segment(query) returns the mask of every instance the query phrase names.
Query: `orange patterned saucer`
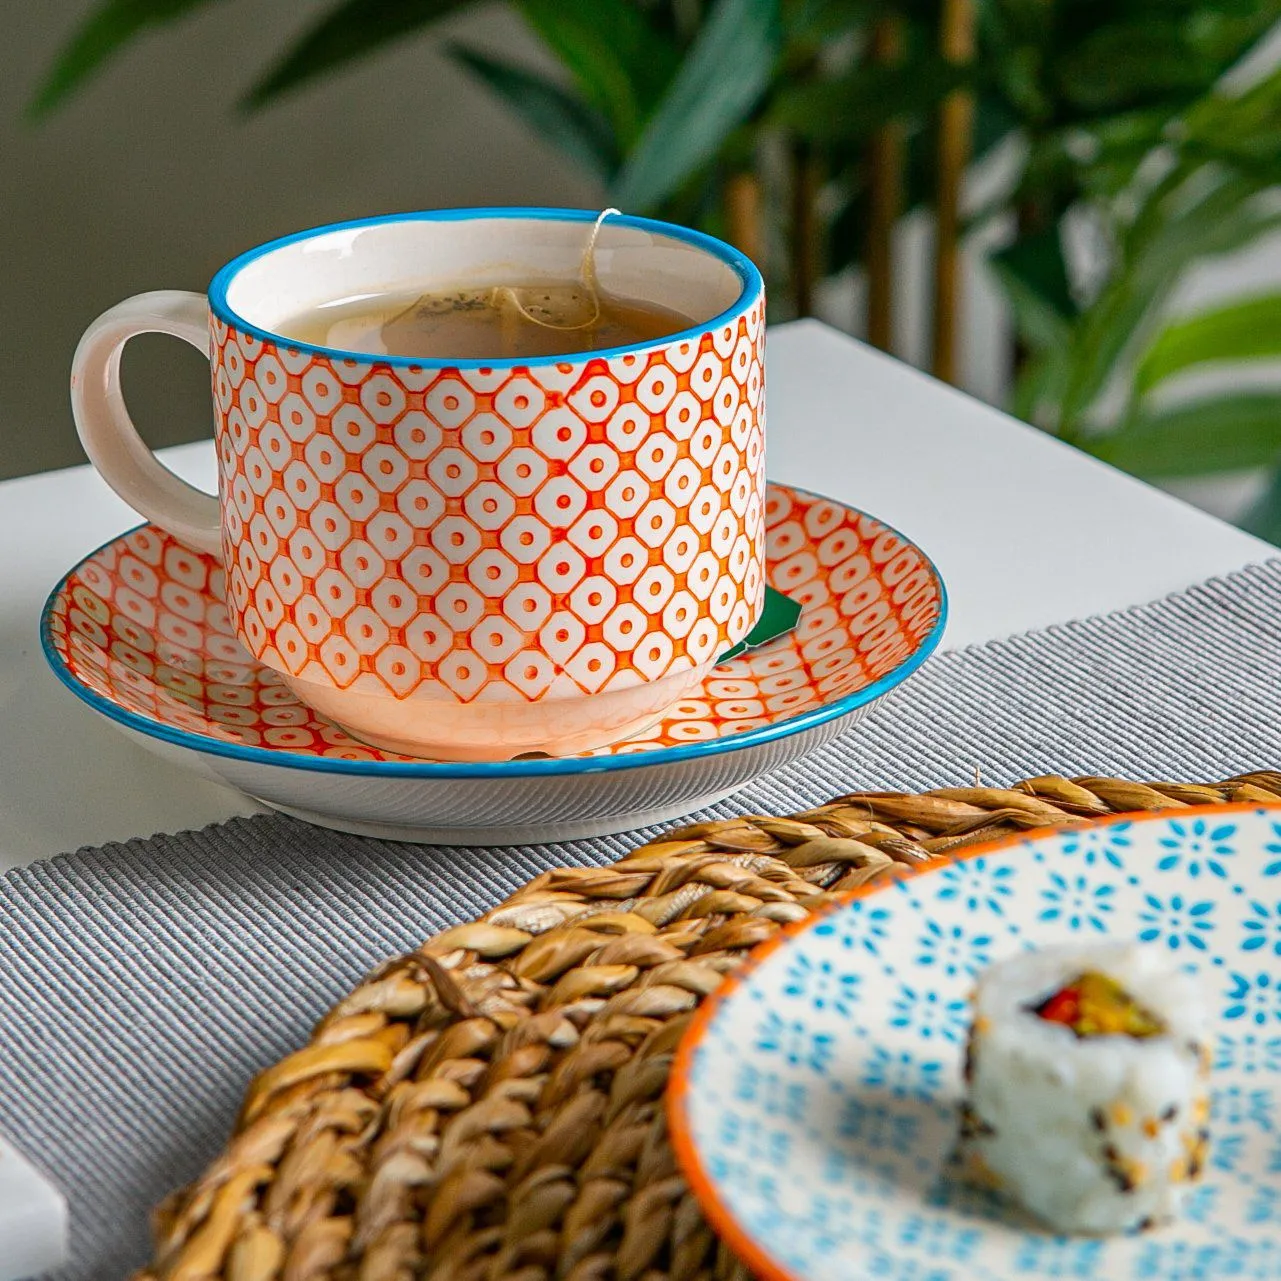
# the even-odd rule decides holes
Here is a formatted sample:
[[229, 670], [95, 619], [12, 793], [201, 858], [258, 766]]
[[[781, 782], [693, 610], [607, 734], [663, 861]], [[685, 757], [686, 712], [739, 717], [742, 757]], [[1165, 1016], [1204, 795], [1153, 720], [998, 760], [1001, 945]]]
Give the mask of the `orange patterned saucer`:
[[328, 826], [392, 838], [460, 844], [523, 843], [600, 835], [679, 817], [716, 800], [832, 739], [917, 669], [939, 644], [947, 612], [944, 585], [930, 560], [902, 535], [854, 508], [789, 487], [771, 484], [766, 507], [768, 581], [802, 605], [801, 624], [788, 636], [716, 667], [698, 691], [644, 736], [578, 756], [479, 763], [438, 763], [397, 755], [360, 744], [302, 704], [275, 673], [255, 662], [236, 641], [223, 600], [225, 576], [217, 562], [148, 524], [115, 538], [76, 566], [49, 597], [42, 620], [42, 642], [53, 671], [74, 694], [164, 755], [195, 765], [273, 807]]

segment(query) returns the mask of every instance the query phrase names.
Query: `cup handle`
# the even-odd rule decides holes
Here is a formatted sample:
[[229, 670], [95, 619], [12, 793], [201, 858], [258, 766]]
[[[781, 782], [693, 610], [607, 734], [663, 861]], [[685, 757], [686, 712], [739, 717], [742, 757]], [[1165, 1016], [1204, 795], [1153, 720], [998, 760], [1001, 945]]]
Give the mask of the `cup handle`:
[[89, 326], [78, 344], [72, 366], [71, 391], [73, 414], [80, 439], [93, 465], [117, 494], [136, 511], [190, 547], [222, 559], [218, 498], [188, 484], [164, 466], [142, 440], [125, 407], [120, 380], [120, 356], [125, 343], [136, 334], [158, 332], [180, 337], [210, 357], [210, 344], [207, 301], [203, 295], [184, 291], [155, 291], [131, 297], [106, 311]]

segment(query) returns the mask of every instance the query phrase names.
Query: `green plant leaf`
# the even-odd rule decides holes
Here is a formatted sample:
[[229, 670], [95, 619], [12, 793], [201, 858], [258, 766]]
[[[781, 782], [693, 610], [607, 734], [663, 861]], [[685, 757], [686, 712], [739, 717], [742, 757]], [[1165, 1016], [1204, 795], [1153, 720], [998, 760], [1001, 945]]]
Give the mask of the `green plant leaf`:
[[[1073, 438], [1079, 420], [1113, 376], [1120, 361], [1149, 328], [1160, 307], [1169, 299], [1187, 267], [1198, 260], [1237, 250], [1281, 223], [1281, 216], [1250, 202], [1255, 192], [1250, 180], [1228, 176], [1210, 186], [1195, 199], [1141, 220], [1145, 225], [1139, 244], [1074, 330], [1071, 355], [1072, 375], [1064, 394], [1062, 425], [1068, 438]], [[1181, 194], [1177, 189], [1167, 198], [1173, 201]]]
[[787, 40], [804, 44], [821, 45], [829, 39], [844, 36], [857, 29], [871, 16], [879, 16], [883, 11], [875, 0], [782, 0], [782, 19]]
[[1250, 0], [1246, 3], [1166, 0], [1155, 3], [1118, 2], [1098, 4], [1079, 2], [1059, 6], [1059, 25], [1046, 46], [1046, 79], [1060, 106], [1059, 117], [1080, 113], [1088, 117], [1144, 104], [1166, 103], [1172, 110], [1200, 98], [1278, 19], [1272, 0]]
[[245, 95], [241, 105], [251, 110], [330, 71], [361, 58], [445, 17], [474, 6], [479, 0], [345, 0], [307, 30]]
[[1207, 94], [1189, 109], [1179, 124], [1182, 152], [1215, 158], [1255, 176], [1263, 184], [1281, 183], [1281, 165], [1276, 144], [1277, 122], [1281, 117], [1281, 66], [1242, 91], [1231, 93], [1217, 89]]
[[1240, 519], [1238, 523], [1242, 529], [1281, 547], [1281, 468], [1277, 468], [1272, 475], [1264, 492]]
[[145, 30], [175, 21], [208, 4], [212, 0], [106, 0], [87, 17], [61, 51], [28, 105], [28, 114], [34, 118], [45, 115], [62, 103], [122, 47]]
[[652, 209], [699, 167], [713, 157], [723, 142], [750, 113], [767, 89], [778, 53], [780, 34], [778, 0], [716, 0], [681, 65], [616, 178], [609, 201], [630, 212]]
[[989, 88], [980, 87], [975, 106], [973, 149], [974, 163], [979, 163], [1008, 137], [1019, 129], [1020, 121], [1003, 99]]
[[1210, 92], [1188, 111], [1185, 118], [1185, 126], [1189, 137], [1210, 141], [1221, 140], [1226, 132], [1236, 140], [1257, 144], [1261, 149], [1275, 151], [1274, 136], [1278, 110], [1281, 106], [1281, 67], [1277, 67], [1236, 94], [1220, 91]]
[[1065, 346], [1059, 345], [1032, 353], [1018, 376], [1012, 393], [1009, 410], [1016, 417], [1054, 433], [1058, 428], [1057, 416], [1069, 372]]
[[614, 139], [608, 123], [599, 113], [558, 85], [529, 70], [500, 61], [460, 44], [450, 44], [445, 51], [478, 77], [543, 138], [557, 147], [602, 183], [608, 182], [617, 167], [618, 159]]
[[1059, 228], [1055, 224], [1042, 232], [1027, 236], [990, 256], [989, 261], [1001, 282], [1011, 306], [1019, 331], [1033, 347], [1042, 349], [1064, 343], [1068, 339], [1070, 326], [1078, 312], [1071, 294]]
[[1281, 456], [1281, 392], [1214, 396], [1134, 418], [1120, 430], [1080, 442], [1092, 454], [1126, 471], [1142, 476], [1184, 476], [1253, 468], [1276, 463]]
[[1049, 157], [1059, 157], [1069, 178], [1085, 196], [1112, 200], [1133, 183], [1136, 171], [1155, 149], [1167, 143], [1166, 132], [1171, 114], [1165, 110], [1144, 109], [1110, 114], [1085, 125], [1074, 123], [1033, 141], [1028, 169], [1031, 174], [1056, 162]]
[[768, 122], [816, 143], [863, 139], [887, 123], [900, 118], [919, 120], [928, 114], [952, 90], [975, 82], [975, 69], [954, 64], [931, 52], [896, 67], [859, 66], [840, 78], [784, 84], [773, 97]]
[[631, 0], [518, 0], [521, 13], [573, 77], [584, 98], [610, 121], [623, 149], [636, 142], [644, 117], [653, 109], [680, 63], [679, 51]]
[[1236, 302], [1174, 322], [1160, 332], [1141, 358], [1135, 373], [1135, 394], [1142, 397], [1165, 380], [1189, 369], [1206, 363], [1279, 358], [1281, 354], [1281, 294], [1270, 294]]
[[1171, 93], [1199, 94], [1215, 77], [1219, 68], [1194, 45], [1188, 37], [1186, 22], [1175, 18], [1163, 22], [1156, 14], [1128, 21], [1119, 21], [1099, 28], [1074, 47], [1065, 50], [1053, 66], [1059, 90], [1071, 105], [1091, 111], [1109, 111], [1128, 108]]

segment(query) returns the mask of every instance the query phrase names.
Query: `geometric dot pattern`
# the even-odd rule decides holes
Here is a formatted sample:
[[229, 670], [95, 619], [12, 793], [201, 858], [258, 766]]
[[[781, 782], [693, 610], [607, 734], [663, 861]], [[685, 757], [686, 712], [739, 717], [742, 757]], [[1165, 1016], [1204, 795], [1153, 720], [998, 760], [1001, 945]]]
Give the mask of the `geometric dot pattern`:
[[[78, 685], [161, 728], [292, 755], [378, 761], [410, 759], [359, 743], [303, 705], [275, 672], [245, 653], [224, 603], [226, 573], [214, 558], [191, 550], [152, 525], [118, 537], [78, 565], [53, 594], [47, 614], [48, 635], [58, 662]], [[764, 508], [770, 584], [802, 604], [801, 622], [778, 641], [714, 667], [699, 687], [643, 736], [589, 752], [595, 757], [647, 752], [680, 744], [724, 738], [778, 724], [853, 694], [888, 675], [923, 645], [940, 618], [942, 590], [934, 569], [916, 548], [879, 522], [849, 507], [780, 485], [770, 485]]]
[[764, 592], [764, 501], [763, 300], [747, 312], [700, 337], [615, 356], [491, 368], [427, 368], [337, 359], [268, 342], [213, 320], [213, 384], [229, 600], [240, 641], [259, 662], [304, 680], [401, 698], [418, 693], [453, 701], [533, 701], [620, 689], [706, 665], [748, 633], [759, 614]]

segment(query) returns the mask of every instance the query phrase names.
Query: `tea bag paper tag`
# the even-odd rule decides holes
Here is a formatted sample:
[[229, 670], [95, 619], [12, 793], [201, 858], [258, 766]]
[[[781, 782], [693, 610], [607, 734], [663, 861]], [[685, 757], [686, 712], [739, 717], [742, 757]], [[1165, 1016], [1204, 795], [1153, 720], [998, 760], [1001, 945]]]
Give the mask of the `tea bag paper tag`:
[[798, 623], [801, 613], [801, 605], [771, 587], [767, 586], [761, 615], [748, 635], [718, 659], [718, 663], [726, 662], [749, 650], [758, 648], [792, 631]]

